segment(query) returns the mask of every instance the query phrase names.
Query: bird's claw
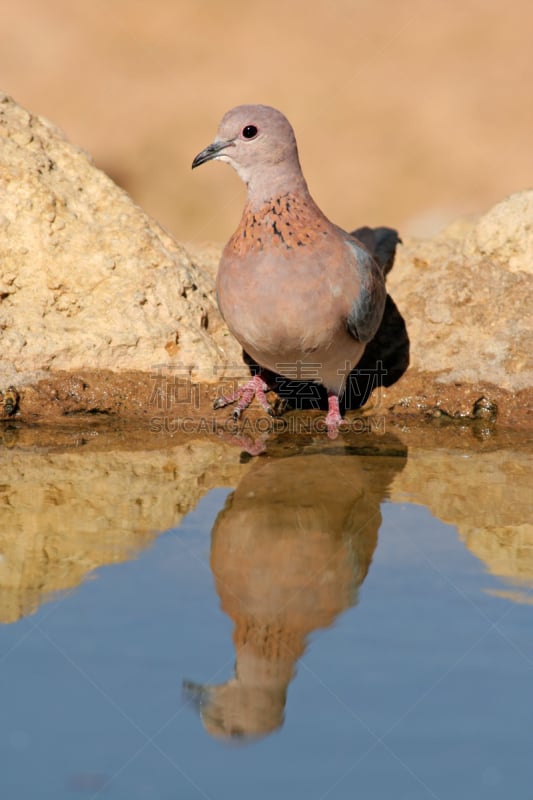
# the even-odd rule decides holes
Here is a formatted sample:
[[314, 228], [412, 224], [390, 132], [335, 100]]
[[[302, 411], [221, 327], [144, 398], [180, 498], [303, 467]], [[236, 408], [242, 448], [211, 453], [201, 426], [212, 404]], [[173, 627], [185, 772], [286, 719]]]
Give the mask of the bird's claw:
[[218, 397], [213, 404], [213, 408], [216, 410], [237, 402], [237, 406], [232, 414], [232, 418], [235, 422], [239, 420], [243, 411], [251, 404], [252, 400], [256, 397], [262, 407], [268, 415], [273, 416], [275, 412], [266, 399], [265, 392], [268, 391], [268, 384], [262, 379], [260, 375], [255, 375], [245, 385], [240, 387], [233, 393], [227, 396]]

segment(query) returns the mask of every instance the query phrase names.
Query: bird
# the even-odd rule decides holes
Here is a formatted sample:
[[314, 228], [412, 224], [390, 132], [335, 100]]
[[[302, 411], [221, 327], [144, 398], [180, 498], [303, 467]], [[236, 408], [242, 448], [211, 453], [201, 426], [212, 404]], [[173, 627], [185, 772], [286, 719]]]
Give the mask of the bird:
[[[268, 414], [274, 413], [266, 397], [272, 375], [315, 381], [327, 389], [328, 409], [325, 421], [329, 437], [335, 438], [341, 425], [345, 424], [339, 405], [350, 371], [356, 366], [380, 325], [386, 302], [385, 274], [392, 263], [387, 251], [385, 227], [376, 236], [371, 228], [362, 228], [360, 239], [331, 222], [312, 198], [301, 168], [294, 130], [284, 114], [270, 105], [246, 104], [231, 109], [223, 116], [213, 142], [195, 156], [192, 169], [214, 159], [229, 164], [246, 184], [247, 198], [239, 225], [223, 249], [216, 276], [216, 297], [221, 314], [229, 330], [259, 368], [247, 383], [233, 394], [216, 399], [215, 408], [237, 403], [233, 415], [236, 421], [255, 398]], [[377, 242], [385, 254], [378, 262], [370, 252]]]

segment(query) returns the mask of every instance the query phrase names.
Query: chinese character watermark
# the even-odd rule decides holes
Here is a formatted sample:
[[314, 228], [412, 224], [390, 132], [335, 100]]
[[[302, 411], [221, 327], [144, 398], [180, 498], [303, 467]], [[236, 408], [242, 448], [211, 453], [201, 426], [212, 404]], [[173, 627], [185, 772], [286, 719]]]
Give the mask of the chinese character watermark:
[[152, 387], [149, 404], [160, 410], [168, 410], [177, 405], [185, 405], [198, 411], [200, 407], [200, 384], [192, 380], [192, 372], [195, 365], [174, 364], [169, 366], [165, 365], [156, 365], [150, 377], [152, 381]]

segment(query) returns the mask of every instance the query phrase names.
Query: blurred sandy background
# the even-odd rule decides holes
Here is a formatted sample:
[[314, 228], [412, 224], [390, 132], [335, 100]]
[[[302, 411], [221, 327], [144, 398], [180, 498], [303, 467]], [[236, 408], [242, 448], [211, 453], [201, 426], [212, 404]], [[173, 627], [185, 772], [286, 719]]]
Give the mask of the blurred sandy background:
[[0, 88], [32, 111], [47, 117], [86, 150], [141, 206], [181, 240], [225, 240], [238, 222], [245, 190], [227, 165], [211, 164], [191, 173], [192, 157], [213, 139], [220, 116], [231, 106], [244, 102], [262, 102], [277, 106], [286, 113], [296, 129], [301, 158], [312, 193], [327, 214], [343, 227], [384, 223], [398, 226], [403, 233], [430, 235], [457, 216], [481, 212], [507, 194], [533, 185], [533, 5], [530, 0], [309, 0], [269, 3], [252, 0], [20, 0], [3, 4], [0, 31]]

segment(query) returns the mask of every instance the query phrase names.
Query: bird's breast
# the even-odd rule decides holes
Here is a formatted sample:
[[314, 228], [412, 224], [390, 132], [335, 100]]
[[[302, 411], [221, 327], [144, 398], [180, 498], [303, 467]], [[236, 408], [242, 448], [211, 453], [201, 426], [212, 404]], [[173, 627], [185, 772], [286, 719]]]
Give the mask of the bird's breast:
[[329, 254], [316, 248], [309, 248], [308, 257], [301, 249], [295, 257], [293, 250], [275, 251], [268, 249], [237, 256], [225, 251], [220, 264], [217, 279], [217, 294], [221, 312], [230, 330], [246, 351], [264, 355], [262, 363], [265, 367], [271, 353], [277, 358], [288, 358], [296, 354], [308, 354], [328, 348], [335, 337], [345, 331], [351, 300], [358, 292], [358, 278], [355, 271], [344, 274], [334, 268], [328, 269]]
[[347, 330], [347, 320], [353, 304], [362, 289], [356, 255], [346, 246], [345, 235], [329, 222], [309, 198], [288, 194], [277, 198], [260, 209], [246, 208], [237, 230], [224, 249], [217, 277], [217, 292], [220, 309], [229, 329], [248, 353], [262, 366], [285, 375], [284, 365], [302, 362], [318, 365], [317, 379], [336, 392], [344, 381], [337, 372], [346, 363], [356, 364], [364, 348]]

